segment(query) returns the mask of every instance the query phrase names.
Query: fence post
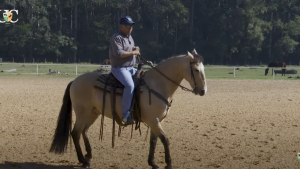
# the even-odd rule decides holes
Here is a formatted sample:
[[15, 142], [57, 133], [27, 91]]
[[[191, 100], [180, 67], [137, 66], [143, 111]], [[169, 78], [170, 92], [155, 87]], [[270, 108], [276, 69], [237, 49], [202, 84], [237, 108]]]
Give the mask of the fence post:
[[233, 75], [235, 79], [235, 67], [233, 67]]
[[274, 68], [272, 68], [273, 78], [274, 80], [275, 78], [275, 72]]
[[37, 63], [36, 72], [37, 70], [36, 74], [38, 75], [38, 65]]
[[77, 63], [76, 65], [76, 77], [77, 75]]

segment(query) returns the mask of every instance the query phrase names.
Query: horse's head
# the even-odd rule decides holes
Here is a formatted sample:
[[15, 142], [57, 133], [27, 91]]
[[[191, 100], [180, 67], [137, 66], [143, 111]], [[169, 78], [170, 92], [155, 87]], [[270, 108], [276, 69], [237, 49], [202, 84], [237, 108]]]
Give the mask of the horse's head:
[[268, 68], [266, 69], [265, 70], [265, 76], [268, 74], [269, 68]]
[[187, 53], [187, 57], [189, 61], [184, 68], [183, 76], [190, 84], [193, 89], [193, 93], [197, 95], [198, 93], [201, 97], [202, 96], [207, 92], [207, 87], [205, 74], [204, 69], [203, 60], [202, 56], [198, 55], [195, 49], [194, 49], [192, 53], [188, 52]]

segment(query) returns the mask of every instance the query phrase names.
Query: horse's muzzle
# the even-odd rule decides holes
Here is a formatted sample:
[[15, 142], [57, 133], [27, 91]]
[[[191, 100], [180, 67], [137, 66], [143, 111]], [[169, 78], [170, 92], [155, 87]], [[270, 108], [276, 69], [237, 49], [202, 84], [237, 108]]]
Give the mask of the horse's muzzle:
[[203, 89], [199, 92], [200, 97], [201, 96], [203, 96], [204, 95], [206, 91]]
[[205, 95], [206, 91], [205, 89], [198, 90], [198, 87], [196, 87], [193, 89], [193, 93], [196, 95], [200, 94], [198, 95], [202, 96]]

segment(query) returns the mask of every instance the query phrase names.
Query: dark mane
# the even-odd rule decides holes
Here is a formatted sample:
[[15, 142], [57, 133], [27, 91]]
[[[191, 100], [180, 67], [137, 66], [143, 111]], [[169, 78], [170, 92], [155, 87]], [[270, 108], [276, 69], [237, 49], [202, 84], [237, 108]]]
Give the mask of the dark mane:
[[[197, 54], [191, 54], [194, 56], [195, 60], [196, 63], [200, 63], [203, 62], [203, 57], [201, 55]], [[186, 54], [183, 54], [179, 55], [173, 56], [169, 58], [163, 60], [159, 63], [156, 65], [159, 65], [165, 62], [174, 58], [182, 57], [186, 56]]]
[[202, 56], [198, 54], [193, 54], [194, 57], [196, 62], [199, 63], [203, 62], [204, 60]]

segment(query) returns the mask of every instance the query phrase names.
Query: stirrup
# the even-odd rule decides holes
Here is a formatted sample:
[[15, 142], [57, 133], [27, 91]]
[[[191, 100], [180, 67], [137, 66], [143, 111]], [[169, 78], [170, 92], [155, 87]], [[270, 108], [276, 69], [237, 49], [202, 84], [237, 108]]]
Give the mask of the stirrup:
[[132, 119], [131, 115], [129, 116], [128, 117], [125, 121], [125, 119], [122, 120], [123, 124], [127, 126], [128, 125], [135, 124], [134, 120]]

